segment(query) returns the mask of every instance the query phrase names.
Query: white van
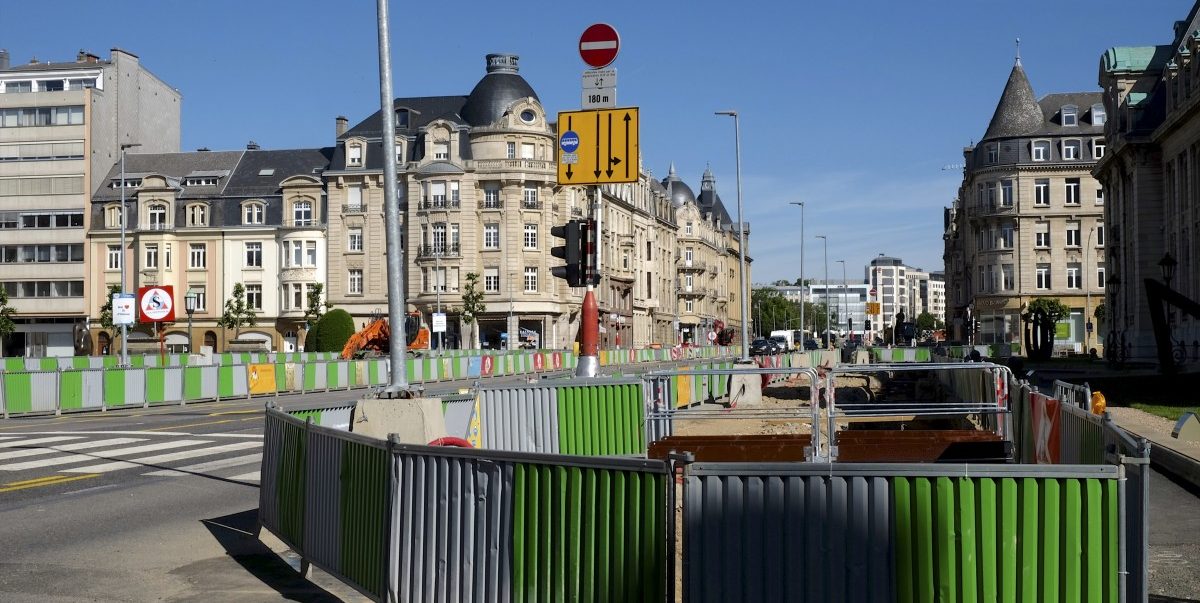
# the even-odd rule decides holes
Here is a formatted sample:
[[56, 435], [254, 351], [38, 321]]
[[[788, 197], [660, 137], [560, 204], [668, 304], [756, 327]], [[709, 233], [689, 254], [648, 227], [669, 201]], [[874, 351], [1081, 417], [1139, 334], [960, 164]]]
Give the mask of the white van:
[[770, 333], [770, 338], [778, 341], [781, 338], [786, 341], [786, 351], [790, 351], [794, 350], [796, 346], [794, 338], [794, 332], [791, 330], [775, 330]]

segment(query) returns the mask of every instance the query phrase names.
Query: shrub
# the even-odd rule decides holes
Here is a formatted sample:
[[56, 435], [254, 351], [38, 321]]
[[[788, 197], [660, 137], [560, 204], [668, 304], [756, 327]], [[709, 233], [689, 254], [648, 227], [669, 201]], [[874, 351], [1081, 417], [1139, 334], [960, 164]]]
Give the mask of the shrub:
[[341, 352], [347, 341], [355, 332], [353, 319], [347, 311], [340, 309], [334, 309], [323, 315], [317, 324], [317, 351], [324, 352]]

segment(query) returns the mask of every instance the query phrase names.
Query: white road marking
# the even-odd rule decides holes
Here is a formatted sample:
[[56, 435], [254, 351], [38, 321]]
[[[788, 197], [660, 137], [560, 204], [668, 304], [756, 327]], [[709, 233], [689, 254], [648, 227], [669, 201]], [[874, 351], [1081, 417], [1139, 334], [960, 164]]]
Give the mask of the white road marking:
[[60, 471], [62, 473], [101, 473], [143, 466], [147, 464], [153, 464], [213, 455], [234, 450], [239, 450], [263, 446], [258, 442], [238, 442], [236, 443], [153, 456], [81, 467], [77, 467]]
[[211, 443], [207, 440], [177, 440], [154, 444], [111, 450], [93, 452], [88, 454], [72, 454], [54, 458], [35, 461], [31, 461], [6, 465], [0, 465], [0, 471], [16, 471], [89, 461], [98, 458], [116, 458], [124, 456], [159, 450]]
[[148, 476], [181, 476], [190, 473], [199, 473], [232, 467], [255, 463], [261, 463], [262, 453], [229, 458], [165, 470], [154, 471], [142, 474]]
[[77, 436], [75, 437], [48, 437], [25, 440], [0, 442], [0, 448], [7, 448], [23, 446], [35, 444], [39, 444], [82, 439], [82, 436]]
[[248, 473], [239, 475], [228, 478], [228, 479], [236, 481], [260, 481], [260, 471], [255, 471]]
[[60, 452], [64, 452], [111, 446], [121, 445], [144, 441], [144, 438], [114, 438], [110, 439], [58, 445], [41, 448], [0, 452], [0, 460], [6, 460], [34, 456], [40, 456]]

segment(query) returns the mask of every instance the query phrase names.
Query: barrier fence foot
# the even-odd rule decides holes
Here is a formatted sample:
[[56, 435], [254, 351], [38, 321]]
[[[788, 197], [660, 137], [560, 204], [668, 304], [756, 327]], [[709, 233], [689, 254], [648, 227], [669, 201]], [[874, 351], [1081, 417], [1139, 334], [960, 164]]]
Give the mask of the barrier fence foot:
[[302, 557], [300, 563], [300, 567], [299, 572], [301, 577], [307, 579], [311, 577], [311, 564], [306, 557]]

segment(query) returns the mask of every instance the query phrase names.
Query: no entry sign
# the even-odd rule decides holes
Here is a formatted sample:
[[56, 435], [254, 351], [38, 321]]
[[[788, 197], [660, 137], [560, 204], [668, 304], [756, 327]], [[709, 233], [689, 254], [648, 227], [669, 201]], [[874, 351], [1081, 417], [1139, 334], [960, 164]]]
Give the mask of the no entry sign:
[[579, 46], [580, 55], [583, 61], [592, 68], [597, 69], [603, 68], [614, 62], [619, 50], [619, 35], [613, 27], [604, 23], [597, 23], [588, 27], [580, 37]]

